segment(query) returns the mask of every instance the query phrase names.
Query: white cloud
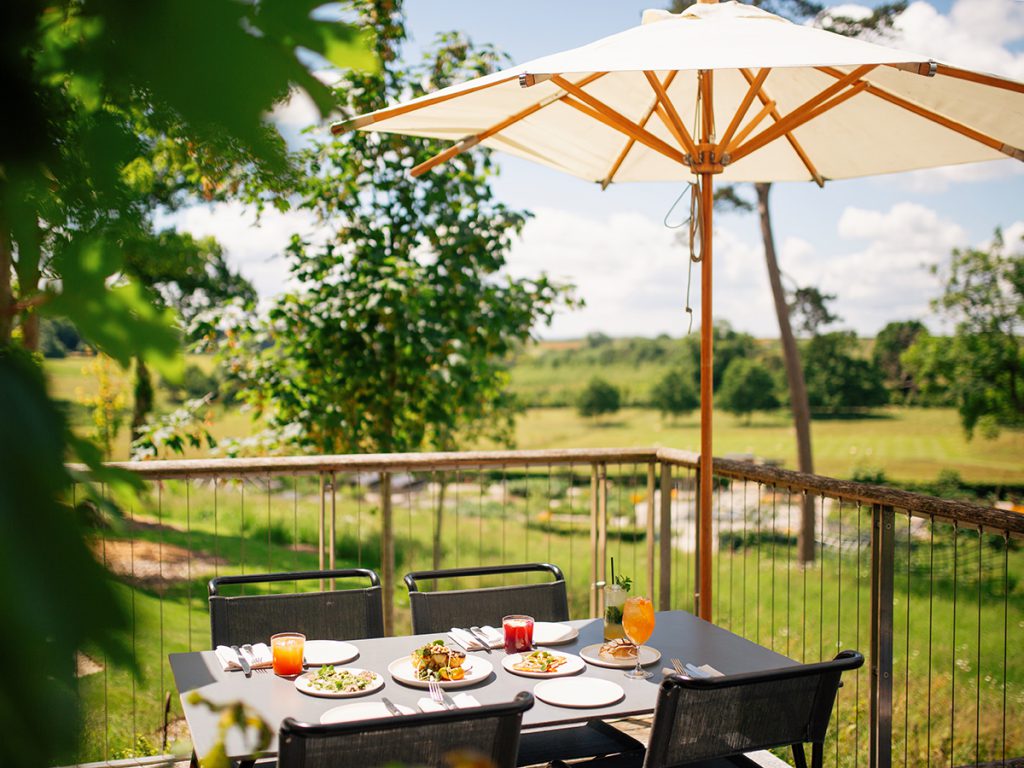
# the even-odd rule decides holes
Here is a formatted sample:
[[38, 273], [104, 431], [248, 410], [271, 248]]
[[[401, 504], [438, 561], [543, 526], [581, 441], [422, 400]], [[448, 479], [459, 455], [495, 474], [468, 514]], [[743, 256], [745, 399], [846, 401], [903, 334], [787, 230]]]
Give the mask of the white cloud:
[[[587, 306], [580, 310], [559, 313], [550, 328], [537, 329], [546, 338], [578, 337], [595, 330], [615, 335], [685, 334], [690, 320], [685, 311], [689, 253], [676, 241], [678, 230], [667, 229], [662, 223], [635, 213], [614, 214], [604, 220], [573, 212], [544, 208], [526, 226], [522, 236], [513, 246], [509, 259], [510, 272], [518, 276], [533, 276], [545, 270], [552, 278], [574, 283]], [[727, 229], [715, 229], [715, 318], [728, 318], [735, 327], [766, 335], [775, 334], [770, 294], [767, 289], [760, 246], [744, 243]], [[690, 297], [694, 313], [694, 330], [699, 326], [701, 265], [693, 264]]]
[[813, 252], [787, 254], [786, 269], [800, 285], [814, 285], [838, 296], [833, 308], [842, 318], [842, 327], [851, 327], [861, 335], [873, 335], [891, 320], [920, 319], [936, 330], [941, 327], [931, 312], [929, 304], [939, 291], [939, 283], [929, 268], [945, 263], [952, 248], [967, 245], [967, 234], [957, 223], [942, 218], [933, 210], [914, 203], [898, 203], [885, 212], [848, 206], [837, 221], [837, 234], [843, 241], [866, 241], [863, 247], [820, 256]]
[[229, 263], [252, 282], [262, 297], [274, 296], [293, 284], [283, 255], [293, 233], [310, 239], [316, 232], [315, 220], [309, 213], [301, 211], [283, 213], [267, 208], [258, 221], [254, 210], [236, 202], [211, 205], [198, 205], [177, 212], [160, 222], [160, 226], [173, 226], [180, 231], [189, 232], [196, 236], [214, 236], [225, 247]]
[[1015, 0], [955, 0], [947, 16], [928, 3], [919, 0], [910, 4], [895, 22], [895, 35], [890, 39], [891, 45], [932, 56], [938, 60], [960, 66], [1002, 75], [1024, 81], [1024, 52], [1012, 51], [1008, 46], [1024, 38], [1024, 4]]

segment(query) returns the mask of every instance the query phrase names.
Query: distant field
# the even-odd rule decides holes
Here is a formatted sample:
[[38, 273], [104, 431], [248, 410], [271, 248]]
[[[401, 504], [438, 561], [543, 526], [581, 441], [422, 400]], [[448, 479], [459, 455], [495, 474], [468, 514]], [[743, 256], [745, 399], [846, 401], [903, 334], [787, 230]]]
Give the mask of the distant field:
[[[994, 441], [977, 438], [967, 442], [953, 409], [891, 408], [864, 418], [815, 420], [811, 431], [817, 472], [846, 479], [858, 470], [883, 470], [889, 479], [897, 481], [934, 481], [942, 469], [954, 469], [968, 482], [1024, 483], [1024, 431], [1005, 431]], [[650, 409], [628, 408], [602, 422], [580, 418], [573, 408], [532, 408], [520, 417], [516, 435], [517, 448], [619, 447], [660, 445], [696, 450], [699, 445], [699, 423], [697, 413], [668, 423]], [[755, 415], [750, 424], [725, 413], [716, 413], [715, 454], [746, 453], [782, 461], [785, 467], [796, 467], [795, 440], [787, 411]], [[75, 401], [76, 391], [92, 393], [97, 384], [81, 373], [89, 357], [47, 361], [46, 367], [55, 396]], [[590, 375], [586, 367], [577, 366], [564, 370], [526, 366], [513, 370], [513, 386], [576, 387]], [[213, 407], [212, 433], [218, 438], [243, 437], [253, 432], [249, 415], [236, 408]], [[621, 386], [640, 390], [666, 369], [661, 365], [635, 367], [615, 366], [600, 370], [602, 375]], [[127, 428], [119, 433], [114, 459], [128, 458]], [[73, 409], [74, 422], [86, 429], [87, 416], [82, 408]], [[213, 364], [209, 358], [191, 355], [188, 360], [206, 368]], [[158, 406], [164, 410], [171, 406], [158, 386]], [[124, 376], [122, 387], [130, 399], [130, 381]]]

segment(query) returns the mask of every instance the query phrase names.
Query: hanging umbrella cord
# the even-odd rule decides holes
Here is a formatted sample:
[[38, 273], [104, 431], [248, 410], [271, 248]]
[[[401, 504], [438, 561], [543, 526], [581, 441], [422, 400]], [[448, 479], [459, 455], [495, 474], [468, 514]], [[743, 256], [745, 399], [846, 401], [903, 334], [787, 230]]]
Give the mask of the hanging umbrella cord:
[[[701, 255], [696, 247], [697, 235], [699, 231], [702, 243], [704, 234], [702, 230], [703, 218], [700, 211], [702, 198], [699, 179], [695, 182], [688, 183], [666, 212], [663, 223], [666, 228], [677, 229], [688, 225], [688, 243], [689, 253], [685, 309], [689, 320], [688, 324], [687, 335], [691, 334], [694, 316], [690, 299], [692, 283], [692, 269], [694, 262], [701, 262]], [[690, 193], [689, 218], [675, 225], [669, 223], [669, 218], [686, 193]], [[695, 104], [693, 125], [695, 136], [700, 113], [701, 90], [698, 86]]]

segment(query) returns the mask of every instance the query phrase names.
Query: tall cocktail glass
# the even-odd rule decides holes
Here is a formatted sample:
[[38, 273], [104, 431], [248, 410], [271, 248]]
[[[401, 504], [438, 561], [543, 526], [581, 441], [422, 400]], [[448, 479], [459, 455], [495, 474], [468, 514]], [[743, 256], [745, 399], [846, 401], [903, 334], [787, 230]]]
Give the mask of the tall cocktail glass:
[[652, 677], [652, 673], [643, 670], [640, 661], [640, 653], [642, 644], [648, 640], [653, 632], [655, 624], [655, 616], [652, 602], [647, 598], [636, 596], [627, 599], [624, 603], [622, 621], [625, 635], [637, 648], [637, 661], [634, 669], [625, 673], [627, 677], [642, 679]]

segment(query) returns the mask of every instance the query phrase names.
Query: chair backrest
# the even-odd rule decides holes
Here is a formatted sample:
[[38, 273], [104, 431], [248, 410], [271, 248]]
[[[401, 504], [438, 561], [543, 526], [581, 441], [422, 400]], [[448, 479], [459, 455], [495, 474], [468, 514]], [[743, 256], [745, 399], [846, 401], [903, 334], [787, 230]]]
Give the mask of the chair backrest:
[[288, 717], [282, 723], [279, 736], [278, 768], [347, 768], [351, 766], [370, 768], [392, 764], [422, 766], [432, 768], [451, 765], [445, 757], [458, 752], [473, 753], [488, 759], [497, 768], [515, 768], [522, 716], [535, 703], [531, 693], [521, 692], [512, 702], [447, 711], [325, 725], [301, 724]]
[[814, 743], [814, 762], [820, 764], [821, 750], [842, 672], [863, 665], [863, 656], [855, 651], [843, 651], [831, 661], [783, 668], [764, 672], [698, 679], [670, 675], [661, 683], [644, 768], [656, 768], [737, 755], [751, 751], [791, 745], [803, 756], [803, 743]]
[[[566, 585], [562, 571], [556, 566], [545, 563], [528, 563], [523, 564], [471, 567], [445, 570], [412, 572], [404, 577], [409, 593], [413, 633], [447, 632], [452, 627], [478, 626], [489, 625], [500, 627], [503, 616], [514, 614], [526, 614], [539, 621], [565, 621], [569, 619]], [[425, 592], [419, 590], [418, 581], [530, 572], [548, 572], [554, 577], [551, 582], [510, 586]]]
[[[344, 640], [384, 636], [381, 588], [378, 575], [370, 569], [344, 569], [340, 570], [261, 574], [219, 577], [209, 581], [209, 602], [212, 646], [267, 642], [274, 633], [292, 631], [301, 632], [311, 639]], [[218, 593], [223, 586], [354, 577], [368, 579], [370, 586], [364, 588], [296, 593], [225, 596]]]

